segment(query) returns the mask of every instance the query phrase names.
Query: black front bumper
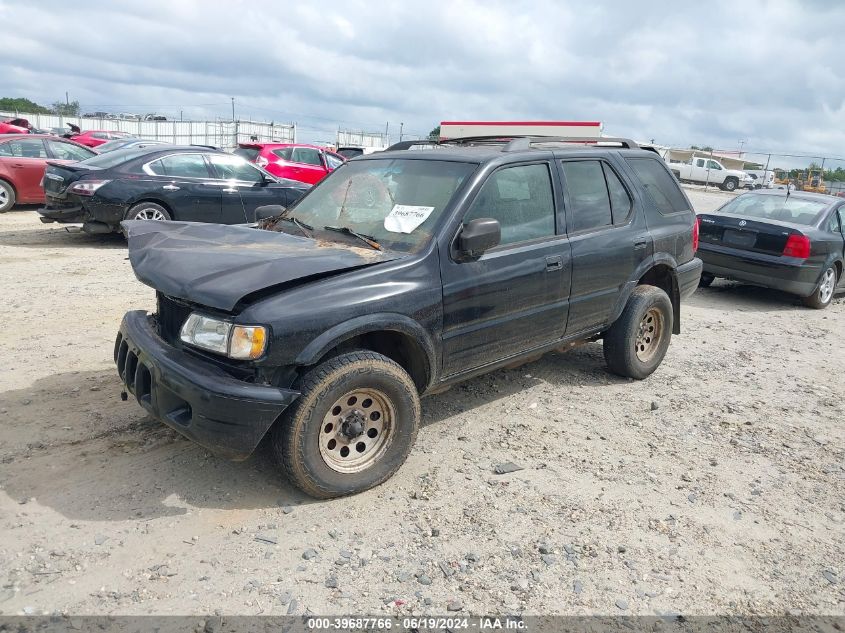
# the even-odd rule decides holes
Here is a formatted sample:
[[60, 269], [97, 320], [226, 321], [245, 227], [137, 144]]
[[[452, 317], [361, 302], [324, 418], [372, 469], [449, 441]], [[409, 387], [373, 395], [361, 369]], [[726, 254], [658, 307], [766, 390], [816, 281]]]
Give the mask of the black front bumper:
[[222, 456], [236, 460], [245, 459], [249, 456], [278, 417], [300, 394], [295, 391], [238, 380], [215, 365], [192, 356], [170, 345], [158, 336], [152, 318], [144, 311], [130, 311], [124, 317], [116, 340], [114, 357], [120, 377], [127, 389], [150, 414], [197, 443]]

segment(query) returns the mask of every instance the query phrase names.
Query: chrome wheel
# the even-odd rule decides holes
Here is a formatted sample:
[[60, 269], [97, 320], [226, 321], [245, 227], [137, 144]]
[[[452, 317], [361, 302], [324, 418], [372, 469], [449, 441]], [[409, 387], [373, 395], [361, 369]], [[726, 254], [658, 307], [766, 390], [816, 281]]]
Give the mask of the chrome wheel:
[[661, 311], [655, 308], [650, 308], [644, 315], [640, 323], [636, 339], [636, 354], [638, 359], [642, 362], [646, 363], [650, 361], [659, 348], [663, 333], [664, 325], [664, 320]]
[[823, 304], [828, 303], [832, 297], [834, 291], [836, 280], [836, 274], [834, 268], [830, 268], [825, 271], [822, 277], [819, 288], [819, 301]]
[[9, 200], [9, 196], [8, 192], [5, 187], [0, 187], [0, 208], [4, 207], [8, 204]]
[[163, 213], [159, 209], [151, 208], [144, 208], [146, 209], [141, 209], [135, 213], [134, 218], [136, 220], [153, 220], [164, 221], [167, 219]]
[[393, 406], [389, 398], [379, 390], [366, 388], [352, 391], [339, 398], [331, 407], [324, 418], [319, 439], [320, 455], [329, 468], [342, 473], [355, 473], [367, 469], [383, 456], [391, 442], [395, 431], [395, 414]]

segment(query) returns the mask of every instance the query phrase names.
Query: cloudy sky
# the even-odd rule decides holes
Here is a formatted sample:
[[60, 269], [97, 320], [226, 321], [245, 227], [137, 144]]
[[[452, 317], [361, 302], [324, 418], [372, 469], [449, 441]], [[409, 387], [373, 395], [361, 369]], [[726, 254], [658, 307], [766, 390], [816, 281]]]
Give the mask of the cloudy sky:
[[726, 149], [752, 149], [845, 155], [845, 3], [835, 0], [674, 3], [671, 11], [665, 2], [579, 2], [439, 0], [378, 2], [188, 0], [69, 3], [56, 1], [0, 0], [0, 23], [6, 25], [0, 44], [0, 96], [22, 96], [47, 105], [69, 93], [86, 111], [159, 112], [172, 117], [230, 117], [232, 95], [239, 118], [298, 122], [303, 140], [331, 140], [337, 127], [382, 130], [388, 121], [394, 137], [402, 121], [406, 133], [425, 134], [441, 120], [602, 120], [607, 133], [679, 146], [708, 145]]

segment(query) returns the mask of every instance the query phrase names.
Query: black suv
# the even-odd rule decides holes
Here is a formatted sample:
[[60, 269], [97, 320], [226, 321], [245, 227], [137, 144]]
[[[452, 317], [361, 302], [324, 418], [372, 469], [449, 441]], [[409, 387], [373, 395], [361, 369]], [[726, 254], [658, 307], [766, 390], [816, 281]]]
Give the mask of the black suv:
[[516, 138], [507, 142], [478, 139], [416, 151], [397, 149], [361, 157], [340, 167], [294, 205], [259, 228], [156, 222], [125, 222], [131, 262], [139, 279], [157, 290], [157, 314], [135, 311], [125, 314], [115, 345], [115, 359], [124, 385], [150, 413], [207, 448], [233, 459], [247, 458], [268, 431], [279, 462], [293, 483], [312, 496], [326, 498], [363, 491], [388, 479], [405, 460], [417, 435], [421, 396], [470, 377], [584, 341], [603, 339], [606, 363], [617, 374], [642, 380], [657, 368], [680, 325], [680, 302], [697, 288], [702, 265], [695, 255], [698, 227], [690, 203], [660, 157], [625, 140], [598, 139], [593, 145], [546, 139]]

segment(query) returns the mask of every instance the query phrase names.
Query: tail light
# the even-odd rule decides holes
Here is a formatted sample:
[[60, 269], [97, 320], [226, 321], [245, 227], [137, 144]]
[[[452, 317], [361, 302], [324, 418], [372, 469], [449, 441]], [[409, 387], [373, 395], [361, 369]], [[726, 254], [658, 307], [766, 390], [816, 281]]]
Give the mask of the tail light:
[[793, 257], [802, 259], [806, 259], [810, 254], [810, 240], [807, 236], [800, 234], [791, 234], [788, 238], [783, 250], [782, 256]]
[[262, 156], [258, 156], [255, 162], [258, 166], [262, 168], [266, 167], [269, 163], [268, 159]]
[[692, 242], [693, 252], [697, 252], [699, 245], [700, 223], [700, 218], [696, 217], [692, 230]]
[[82, 196], [93, 196], [96, 191], [101, 187], [112, 181], [108, 180], [80, 180], [72, 185], [69, 190], [71, 193]]

